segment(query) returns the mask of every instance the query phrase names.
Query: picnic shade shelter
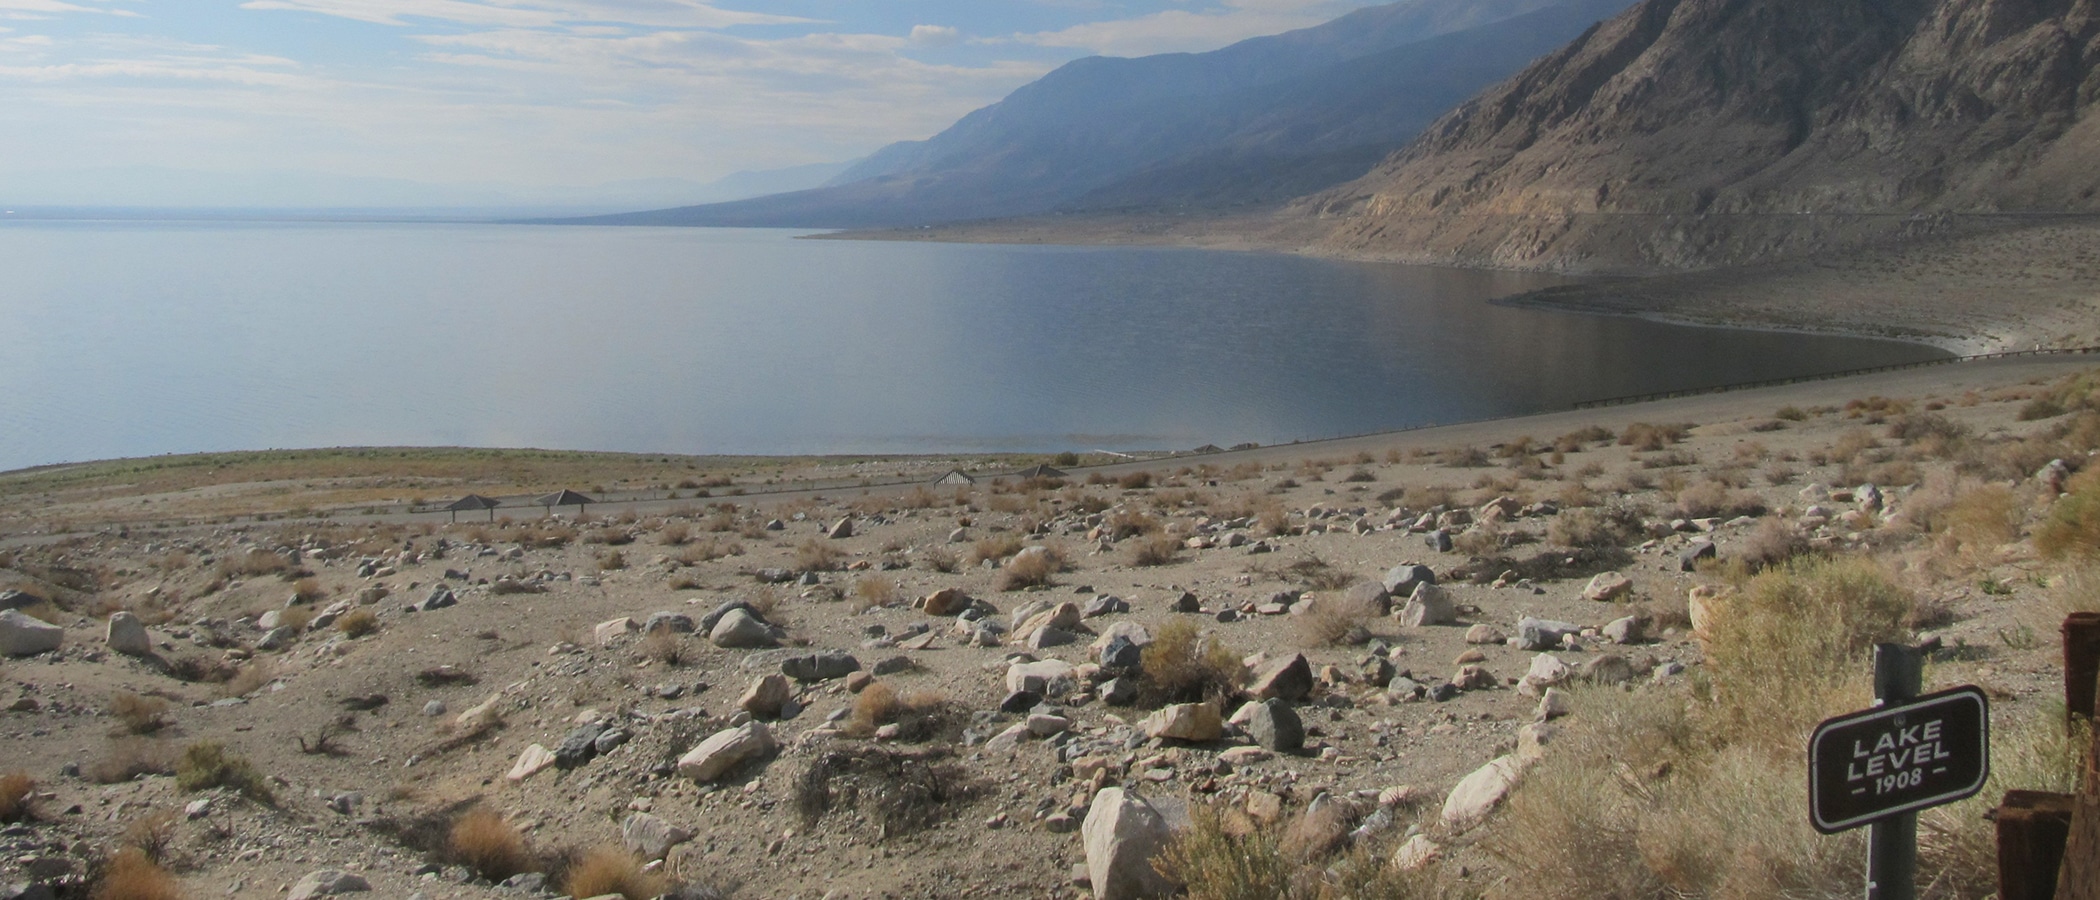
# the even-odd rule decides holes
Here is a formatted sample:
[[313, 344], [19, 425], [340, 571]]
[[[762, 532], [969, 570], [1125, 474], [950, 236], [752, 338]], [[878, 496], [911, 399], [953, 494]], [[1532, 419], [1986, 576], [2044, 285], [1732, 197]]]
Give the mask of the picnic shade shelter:
[[489, 521], [493, 521], [494, 510], [500, 506], [500, 501], [474, 494], [469, 494], [444, 508], [451, 513], [451, 522], [457, 522], [457, 512], [487, 510], [489, 515]]
[[563, 506], [574, 505], [579, 508], [579, 515], [583, 512], [586, 505], [598, 501], [567, 488], [559, 491], [545, 495], [537, 499], [536, 504], [547, 507], [550, 514], [553, 508]]

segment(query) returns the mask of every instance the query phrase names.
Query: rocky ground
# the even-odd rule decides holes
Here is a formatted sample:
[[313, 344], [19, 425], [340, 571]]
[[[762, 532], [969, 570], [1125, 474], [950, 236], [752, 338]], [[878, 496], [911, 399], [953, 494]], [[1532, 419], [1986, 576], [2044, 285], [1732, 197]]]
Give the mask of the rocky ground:
[[[1931, 680], [1985, 685], [2000, 717], [2029, 716], [2061, 696], [2051, 612], [2066, 580], [2041, 567], [2023, 537], [1954, 553], [1927, 519], [1963, 486], [2000, 485], [2043, 506], [2077, 460], [2042, 470], [2067, 418], [2034, 405], [2053, 370], [2005, 367], [1910, 381], [1861, 381], [1111, 469], [996, 484], [633, 507], [604, 515], [467, 524], [343, 519], [182, 528], [135, 525], [21, 542], [0, 556], [5, 660], [0, 769], [27, 776], [26, 812], [0, 830], [0, 879], [75, 897], [120, 847], [143, 847], [180, 881], [181, 896], [280, 897], [358, 885], [384, 897], [525, 897], [559, 893], [584, 850], [621, 845], [699, 897], [1082, 897], [1139, 879], [1103, 831], [1142, 847], [1153, 809], [1171, 823], [1188, 804], [1219, 804], [1269, 822], [1341, 821], [1344, 840], [1403, 866], [1434, 851], [1461, 892], [1489, 892], [1499, 863], [1476, 847], [1526, 760], [1551, 752], [1558, 714], [1583, 690], [1687, 691], [1703, 665], [1693, 596], [1726, 581], [1726, 567], [1798, 552], [1874, 553], [1932, 610], [1917, 635], [1942, 647]], [[478, 808], [524, 836], [535, 873], [499, 886], [467, 866], [452, 833]]]

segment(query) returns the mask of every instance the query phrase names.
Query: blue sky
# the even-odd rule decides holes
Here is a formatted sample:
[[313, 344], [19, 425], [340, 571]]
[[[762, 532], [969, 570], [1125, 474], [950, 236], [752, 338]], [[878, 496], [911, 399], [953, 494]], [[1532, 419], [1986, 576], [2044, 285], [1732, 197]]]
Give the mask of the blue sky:
[[661, 176], [705, 180], [731, 173], [853, 158], [894, 140], [924, 137], [1072, 58], [1213, 49], [1243, 38], [1317, 24], [1372, 1], [1349, 0], [0, 0], [0, 178], [44, 171], [140, 165], [222, 172], [268, 170], [451, 183], [581, 185]]

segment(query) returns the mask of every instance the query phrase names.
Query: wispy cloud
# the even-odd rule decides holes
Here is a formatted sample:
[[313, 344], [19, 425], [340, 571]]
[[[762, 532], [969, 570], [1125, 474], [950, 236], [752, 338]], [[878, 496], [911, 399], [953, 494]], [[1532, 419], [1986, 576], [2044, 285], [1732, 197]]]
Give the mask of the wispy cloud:
[[1040, 46], [1077, 49], [1103, 55], [1137, 56], [1169, 52], [1190, 52], [1214, 49], [1244, 39], [1318, 24], [1367, 3], [1342, 0], [1228, 0], [1220, 5], [1198, 10], [1170, 9], [1138, 17], [1084, 23], [1058, 30], [1014, 35], [1004, 40]]
[[[742, 25], [807, 23], [809, 19], [722, 9], [692, 0], [629, 0], [625, 2], [593, 2], [589, 0], [249, 0], [241, 5], [244, 9], [306, 12], [384, 25], [406, 26], [413, 20], [444, 22], [460, 25], [541, 28], [590, 23], [613, 23], [649, 27], [718, 29]], [[24, 2], [57, 2], [53, 0], [20, 0]]]
[[74, 13], [97, 13], [117, 16], [136, 17], [137, 13], [130, 10], [87, 6], [60, 0], [0, 0], [0, 19], [42, 19], [61, 14]]

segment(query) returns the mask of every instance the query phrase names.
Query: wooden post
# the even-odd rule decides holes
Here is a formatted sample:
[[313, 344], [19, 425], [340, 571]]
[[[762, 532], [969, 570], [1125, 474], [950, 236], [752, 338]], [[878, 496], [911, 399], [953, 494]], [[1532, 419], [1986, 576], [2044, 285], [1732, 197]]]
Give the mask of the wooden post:
[[2021, 790], [2008, 791], [1996, 814], [1999, 877], [1998, 900], [2050, 900], [2057, 896], [2059, 866], [2064, 862], [2065, 840], [2071, 826], [2074, 803], [2073, 795]]
[[2100, 728], [2095, 728], [2093, 743], [2086, 756], [2081, 788], [2074, 799], [2061, 866], [2058, 874], [2056, 900], [2100, 900]]
[[2081, 612], [2069, 614], [2062, 626], [2067, 727], [2080, 716], [2092, 720], [2096, 715], [2096, 678], [2100, 678], [2100, 613]]
[[[1875, 821], [1869, 825], [1866, 900], [1914, 900], [1917, 859], [1917, 813], [1904, 812]], [[1873, 683], [1877, 706], [1902, 703], [1916, 698], [1922, 686], [1923, 654], [1912, 646], [1885, 643], [1875, 645]]]

